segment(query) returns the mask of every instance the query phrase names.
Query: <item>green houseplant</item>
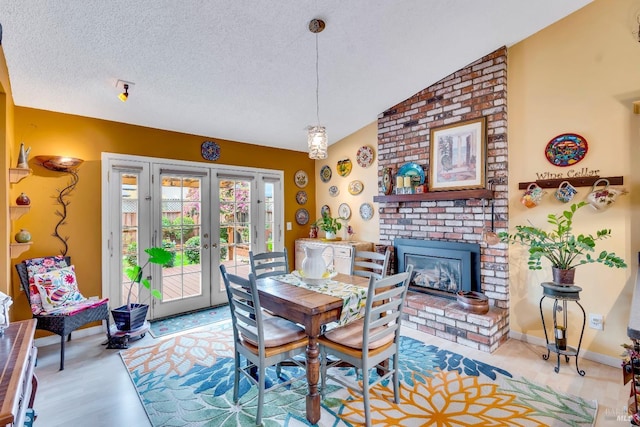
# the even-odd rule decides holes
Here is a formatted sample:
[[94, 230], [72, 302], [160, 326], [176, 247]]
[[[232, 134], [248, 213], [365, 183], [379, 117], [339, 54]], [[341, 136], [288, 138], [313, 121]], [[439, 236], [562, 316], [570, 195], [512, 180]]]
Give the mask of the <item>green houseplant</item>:
[[129, 285], [126, 304], [120, 307], [111, 310], [117, 329], [124, 331], [129, 331], [134, 330], [143, 325], [148, 309], [148, 304], [134, 303], [131, 301], [132, 297], [132, 291], [135, 284], [141, 285], [149, 290], [152, 297], [160, 298], [163, 296], [159, 290], [151, 288], [151, 284], [149, 279], [143, 277], [144, 270], [149, 263], [165, 266], [173, 261], [173, 253], [161, 247], [151, 247], [144, 250], [148, 255], [147, 261], [141, 266], [137, 263], [131, 264], [124, 270], [126, 276], [131, 281]]
[[600, 263], [613, 268], [623, 268], [628, 267], [624, 260], [612, 252], [602, 251], [596, 256], [592, 256], [596, 246], [596, 242], [611, 236], [611, 229], [603, 229], [596, 231], [595, 236], [591, 234], [584, 234], [574, 235], [573, 230], [573, 218], [577, 210], [587, 205], [586, 201], [570, 205], [570, 209], [563, 211], [561, 215], [551, 214], [547, 215], [547, 222], [554, 228], [550, 231], [546, 231], [541, 228], [531, 225], [517, 225], [515, 233], [500, 232], [499, 237], [504, 242], [523, 245], [529, 248], [528, 269], [533, 270], [542, 270], [542, 265], [541, 261], [544, 257], [550, 261], [554, 270], [554, 282], [564, 284], [572, 284], [576, 266], [592, 263]]
[[327, 239], [332, 239], [336, 237], [337, 231], [341, 230], [342, 224], [340, 221], [344, 218], [334, 218], [329, 215], [325, 213], [321, 218], [314, 222], [313, 226], [315, 226], [319, 229], [325, 232]]

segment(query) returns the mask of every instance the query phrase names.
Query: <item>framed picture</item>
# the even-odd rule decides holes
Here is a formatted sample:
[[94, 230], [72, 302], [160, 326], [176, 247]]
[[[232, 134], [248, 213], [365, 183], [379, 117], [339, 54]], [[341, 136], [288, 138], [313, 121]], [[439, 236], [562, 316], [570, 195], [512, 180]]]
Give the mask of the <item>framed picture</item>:
[[485, 188], [486, 117], [480, 118], [439, 127], [430, 130], [429, 191], [441, 191]]

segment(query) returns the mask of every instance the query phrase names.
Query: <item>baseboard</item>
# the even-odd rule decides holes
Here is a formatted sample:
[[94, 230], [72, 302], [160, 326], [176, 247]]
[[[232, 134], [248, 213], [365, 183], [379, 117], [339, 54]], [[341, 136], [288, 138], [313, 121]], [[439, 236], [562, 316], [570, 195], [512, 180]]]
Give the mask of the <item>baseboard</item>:
[[[106, 339], [106, 327], [100, 326], [88, 327], [90, 328], [79, 329], [72, 332], [72, 339], [74, 339], [86, 337], [99, 334], [104, 334]], [[42, 347], [55, 344], [59, 345], [61, 337], [58, 335], [51, 335], [44, 337], [38, 338], [34, 340], [36, 347]]]
[[[621, 367], [621, 357], [614, 357], [581, 349], [579, 357], [613, 367]], [[528, 335], [518, 332], [510, 331], [508, 337], [543, 347], [546, 347], [546, 341], [542, 338]]]

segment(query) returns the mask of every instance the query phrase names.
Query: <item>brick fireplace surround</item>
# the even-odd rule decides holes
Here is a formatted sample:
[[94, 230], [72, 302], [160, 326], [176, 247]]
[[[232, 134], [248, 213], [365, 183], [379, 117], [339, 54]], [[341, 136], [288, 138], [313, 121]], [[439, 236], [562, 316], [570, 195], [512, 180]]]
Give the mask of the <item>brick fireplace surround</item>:
[[[502, 243], [489, 247], [482, 240], [483, 220], [483, 201], [476, 199], [433, 200], [395, 202], [379, 201], [380, 227], [380, 244], [393, 247], [394, 238], [427, 239], [479, 243], [481, 247], [481, 288], [490, 300], [490, 311], [483, 315], [469, 313], [461, 308], [456, 301], [409, 291], [403, 317], [403, 325], [490, 353], [507, 339], [509, 327], [508, 247]], [[395, 174], [400, 166], [408, 162], [414, 162], [424, 167], [428, 177], [430, 128], [486, 116], [487, 123], [486, 182], [494, 182], [495, 226], [496, 231], [506, 230], [508, 212], [507, 187], [507, 49], [502, 47], [383, 112], [378, 118], [378, 176], [382, 175], [383, 168], [390, 166]], [[490, 226], [490, 211], [487, 207], [486, 225]]]

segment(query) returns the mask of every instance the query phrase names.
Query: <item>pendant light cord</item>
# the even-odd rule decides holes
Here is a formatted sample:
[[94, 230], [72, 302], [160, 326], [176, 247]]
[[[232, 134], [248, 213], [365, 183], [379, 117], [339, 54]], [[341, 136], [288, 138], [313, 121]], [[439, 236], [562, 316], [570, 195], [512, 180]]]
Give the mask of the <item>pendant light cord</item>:
[[319, 114], [319, 58], [318, 37], [318, 33], [315, 33], [316, 43], [316, 102], [317, 122], [318, 126], [320, 125]]

